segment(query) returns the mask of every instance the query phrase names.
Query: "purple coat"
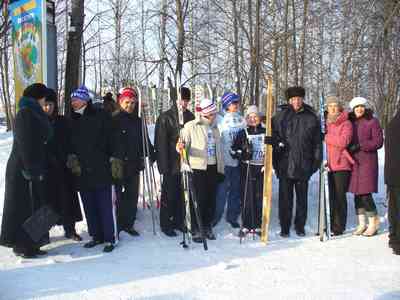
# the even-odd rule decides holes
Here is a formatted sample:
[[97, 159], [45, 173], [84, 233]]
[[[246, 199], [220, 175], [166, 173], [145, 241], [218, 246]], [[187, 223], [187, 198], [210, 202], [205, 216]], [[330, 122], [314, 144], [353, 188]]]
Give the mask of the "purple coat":
[[378, 157], [377, 150], [383, 146], [383, 132], [377, 119], [369, 115], [353, 121], [353, 143], [358, 143], [360, 146], [360, 151], [356, 152], [353, 156], [355, 163], [352, 171], [349, 189], [349, 192], [353, 193], [356, 195], [361, 195], [378, 192]]

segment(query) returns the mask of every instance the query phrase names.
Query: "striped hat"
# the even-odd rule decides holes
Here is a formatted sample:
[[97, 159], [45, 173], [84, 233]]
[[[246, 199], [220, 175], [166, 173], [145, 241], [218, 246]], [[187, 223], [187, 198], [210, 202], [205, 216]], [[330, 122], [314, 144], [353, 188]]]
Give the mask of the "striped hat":
[[234, 93], [230, 92], [227, 92], [221, 97], [222, 107], [226, 111], [230, 104], [234, 103], [239, 102], [240, 99], [238, 95]]
[[202, 99], [200, 103], [201, 115], [204, 116], [208, 116], [216, 113], [217, 112], [217, 108], [215, 104], [212, 100], [208, 99]]
[[71, 99], [78, 99], [82, 101], [88, 102], [90, 101], [90, 97], [88, 89], [83, 85], [82, 84], [79, 88], [74, 91], [71, 95]]

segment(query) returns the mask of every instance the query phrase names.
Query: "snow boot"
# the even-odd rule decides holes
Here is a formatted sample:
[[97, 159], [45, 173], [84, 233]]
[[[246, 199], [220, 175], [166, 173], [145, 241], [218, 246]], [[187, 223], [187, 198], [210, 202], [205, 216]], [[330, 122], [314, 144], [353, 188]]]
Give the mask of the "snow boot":
[[378, 231], [380, 222], [378, 215], [376, 215], [372, 217], [368, 217], [368, 226], [367, 228], [362, 235], [368, 237], [370, 237], [376, 235]]
[[111, 243], [106, 243], [106, 245], [104, 247], [103, 252], [108, 253], [112, 252], [114, 250], [115, 246], [115, 244]]
[[358, 225], [356, 229], [353, 233], [353, 235], [362, 235], [366, 229], [366, 224], [365, 215], [363, 214], [359, 214], [358, 216], [357, 214], [358, 220]]

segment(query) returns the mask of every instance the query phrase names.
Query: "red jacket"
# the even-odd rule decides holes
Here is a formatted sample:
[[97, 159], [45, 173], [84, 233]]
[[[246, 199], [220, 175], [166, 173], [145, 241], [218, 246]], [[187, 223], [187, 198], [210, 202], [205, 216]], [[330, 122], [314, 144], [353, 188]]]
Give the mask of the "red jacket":
[[344, 111], [341, 112], [336, 121], [331, 123], [327, 121], [327, 132], [325, 136], [325, 140], [327, 147], [327, 156], [328, 166], [330, 171], [351, 171], [354, 161], [349, 154], [346, 149], [350, 143], [352, 139], [353, 133], [352, 125], [348, 118], [348, 113]]

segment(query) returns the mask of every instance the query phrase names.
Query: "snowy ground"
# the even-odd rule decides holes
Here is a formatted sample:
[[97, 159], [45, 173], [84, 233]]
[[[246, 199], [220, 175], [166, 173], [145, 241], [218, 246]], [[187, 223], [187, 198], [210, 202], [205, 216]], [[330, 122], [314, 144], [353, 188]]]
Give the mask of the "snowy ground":
[[[277, 198], [275, 193], [270, 236], [272, 241], [266, 246], [256, 238], [249, 237], [241, 245], [235, 231], [223, 222], [216, 227], [217, 241], [209, 241], [209, 251], [205, 252], [200, 244], [193, 244], [190, 250], [183, 250], [179, 245], [181, 237], [171, 239], [161, 234], [158, 228], [156, 237], [152, 232], [150, 211], [139, 209], [137, 227], [142, 234], [138, 239], [122, 234], [118, 247], [111, 254], [103, 254], [100, 247], [88, 250], [82, 248], [82, 244], [63, 239], [61, 228], [54, 228], [51, 233], [52, 243], [46, 247], [50, 254], [42, 259], [28, 260], [16, 258], [8, 248], [0, 247], [0, 299], [141, 299], [164, 300], [186, 299], [340, 299], [400, 299], [400, 258], [391, 254], [387, 244], [387, 226], [384, 185], [380, 182], [380, 192], [375, 198], [384, 228], [378, 236], [368, 238], [351, 236], [350, 232], [355, 226], [353, 200], [349, 194], [349, 234], [322, 244], [315, 235], [317, 220], [317, 181], [313, 179], [310, 186], [309, 213], [306, 238], [297, 238], [293, 231], [290, 239], [280, 239], [276, 206]], [[5, 168], [13, 137], [8, 133], [0, 133], [0, 220], [2, 215]], [[84, 222], [77, 225], [80, 232], [88, 239]]]

